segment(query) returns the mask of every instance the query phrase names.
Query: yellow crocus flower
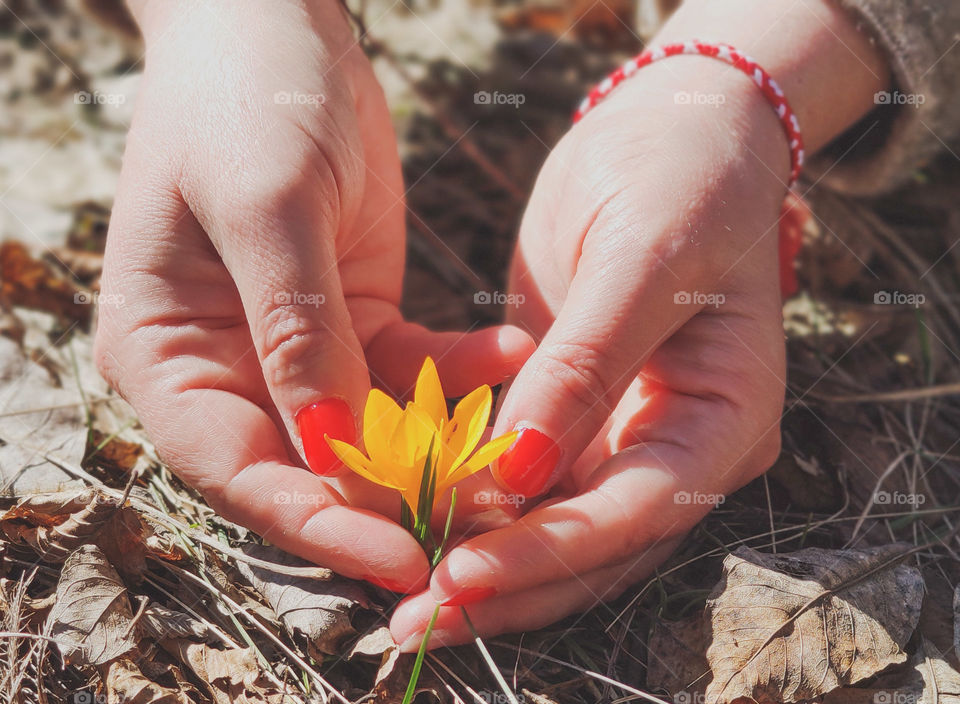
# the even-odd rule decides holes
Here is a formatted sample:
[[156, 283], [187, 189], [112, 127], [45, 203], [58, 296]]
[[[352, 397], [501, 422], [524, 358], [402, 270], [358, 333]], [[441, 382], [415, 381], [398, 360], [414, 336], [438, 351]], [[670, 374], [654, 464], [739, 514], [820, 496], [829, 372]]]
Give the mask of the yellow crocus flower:
[[418, 377], [413, 398], [403, 409], [385, 393], [377, 389], [370, 389], [363, 416], [363, 441], [366, 453], [347, 443], [328, 437], [327, 442], [340, 460], [357, 474], [373, 482], [400, 492], [413, 514], [417, 516], [421, 480], [429, 448], [433, 445], [436, 479], [435, 497], [440, 497], [448, 489], [463, 479], [484, 468], [508, 449], [518, 435], [515, 431], [491, 440], [475, 451], [488, 422], [492, 405], [492, 393], [489, 386], [483, 385], [466, 396], [456, 405], [452, 418], [448, 417], [445, 398], [434, 362], [427, 356]]

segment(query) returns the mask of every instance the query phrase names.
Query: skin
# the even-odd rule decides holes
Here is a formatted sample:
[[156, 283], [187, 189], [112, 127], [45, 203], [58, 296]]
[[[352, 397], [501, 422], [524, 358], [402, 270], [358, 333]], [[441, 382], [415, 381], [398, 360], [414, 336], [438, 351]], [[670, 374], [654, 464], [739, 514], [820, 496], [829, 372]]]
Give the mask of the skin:
[[[748, 77], [710, 58], [677, 56], [639, 71], [571, 130], [550, 153], [528, 204], [510, 274], [511, 291], [525, 295], [508, 326], [463, 335], [432, 333], [403, 321], [397, 309], [403, 266], [403, 192], [393, 135], [383, 97], [336, 4], [326, 0], [262, 4], [244, 0], [195, 4], [168, 0], [134, 4], [149, 52], [108, 240], [103, 291], [122, 294], [126, 304], [102, 310], [96, 348], [102, 372], [137, 411], [163, 458], [219, 511], [291, 551], [350, 576], [386, 579], [414, 594], [395, 609], [390, 630], [405, 650], [416, 650], [435, 602], [468, 588], [488, 594], [467, 608], [482, 635], [539, 627], [615, 596], [650, 572], [712, 505], [678, 495], [726, 495], [762, 473], [777, 458], [785, 371], [777, 260], [777, 224], [789, 171], [789, 154], [781, 124]], [[403, 396], [426, 353], [434, 356], [450, 396], [515, 377], [495, 420], [497, 435], [524, 423], [548, 433], [563, 450], [545, 500], [525, 503], [526, 515], [459, 543], [428, 580], [425, 558], [413, 539], [388, 518], [396, 498], [347, 476], [333, 484], [303, 470], [294, 416], [302, 406], [334, 395], [359, 410], [371, 381]], [[889, 80], [883, 59], [852, 23], [826, 0], [688, 0], [654, 43], [697, 38], [730, 43], [757, 59], [781, 84], [799, 117], [809, 154], [865, 115]], [[444, 607], [431, 641], [432, 648], [471, 640], [458, 608]], [[323, 293], [324, 305], [280, 305], [276, 292]], [[324, 96], [322, 104], [277, 104], [277, 91]], [[681, 291], [711, 294], [718, 306], [673, 303]], [[722, 104], [677, 102], [676, 91], [723, 96]], [[313, 503], [277, 503], [282, 490], [316, 498]], [[473, 496], [495, 487], [490, 476], [472, 479]]]

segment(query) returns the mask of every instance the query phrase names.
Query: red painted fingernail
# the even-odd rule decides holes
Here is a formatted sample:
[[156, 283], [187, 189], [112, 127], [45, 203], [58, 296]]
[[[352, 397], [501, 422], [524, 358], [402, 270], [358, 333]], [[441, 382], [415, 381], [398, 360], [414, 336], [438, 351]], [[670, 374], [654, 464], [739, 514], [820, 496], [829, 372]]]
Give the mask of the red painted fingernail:
[[388, 590], [393, 592], [402, 593], [406, 593], [409, 591], [407, 587], [398, 582], [373, 576], [364, 576], [362, 579], [374, 585]]
[[348, 405], [342, 399], [330, 398], [305, 407], [298, 412], [296, 418], [308, 464], [312, 471], [323, 476], [332, 475], [342, 464], [326, 442], [325, 435], [349, 443], [354, 443], [356, 439], [356, 427], [354, 418]]
[[497, 461], [497, 471], [503, 483], [513, 492], [527, 496], [534, 496], [541, 492], [555, 469], [560, 458], [560, 449], [550, 437], [533, 428], [523, 428], [514, 442]]
[[470, 587], [462, 590], [447, 599], [443, 603], [444, 606], [462, 606], [474, 603], [494, 596], [498, 592], [492, 587]]

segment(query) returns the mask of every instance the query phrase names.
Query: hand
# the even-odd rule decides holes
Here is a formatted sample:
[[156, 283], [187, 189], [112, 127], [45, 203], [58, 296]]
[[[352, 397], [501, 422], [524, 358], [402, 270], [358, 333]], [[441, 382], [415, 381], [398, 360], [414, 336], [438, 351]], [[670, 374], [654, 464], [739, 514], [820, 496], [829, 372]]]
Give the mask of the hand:
[[[789, 172], [789, 151], [778, 119], [747, 76], [706, 57], [679, 57], [644, 68], [574, 126], [547, 158], [525, 215], [511, 277], [511, 290], [526, 297], [514, 316], [540, 343], [506, 395], [493, 432], [521, 428], [521, 436], [495, 467], [505, 489], [527, 497], [548, 496], [511, 526], [479, 535], [454, 548], [435, 570], [429, 590], [404, 602], [392, 617], [391, 630], [406, 651], [417, 648], [436, 601], [444, 602], [430, 645], [461, 643], [472, 637], [456, 605], [464, 604], [481, 635], [537, 628], [617, 596], [669, 555], [680, 539], [713, 505], [769, 467], [779, 452], [779, 421], [784, 395], [785, 364], [778, 275], [777, 224]], [[864, 100], [861, 112], [841, 104], [841, 124], [809, 123], [813, 148], [868, 109]], [[828, 22], [814, 15], [785, 25], [818, 37]], [[662, 42], [706, 34], [689, 27]], [[740, 17], [724, 6], [733, 24], [757, 10], [755, 3]], [[731, 28], [728, 40], [752, 53]], [[818, 59], [813, 72], [837, 70]], [[792, 76], [773, 59], [774, 75]], [[692, 2], [692, 14], [713, 12]], [[822, 7], [826, 19], [836, 19], [832, 8]], [[805, 116], [817, 103], [803, 102]], [[711, 30], [724, 24], [712, 16]], [[687, 14], [678, 22], [696, 25]]]
[[455, 395], [515, 373], [533, 346], [527, 335], [503, 327], [467, 335], [433, 333], [403, 321], [398, 309], [404, 260], [404, 210], [401, 174], [393, 132], [382, 94], [337, 2], [163, 2], [135, 6], [146, 41], [147, 59], [108, 239], [101, 299], [123, 304], [102, 306], [96, 348], [101, 372], [135, 409], [165, 461], [227, 518], [249, 527], [281, 547], [347, 575], [407, 590], [424, 584], [428, 568], [423, 552], [407, 531], [369, 508], [397, 507], [396, 497], [349, 475], [338, 487], [305, 469], [301, 453], [318, 474], [337, 472], [322, 433], [352, 440], [371, 379], [401, 396], [412, 385], [425, 354], [436, 358], [445, 386]]

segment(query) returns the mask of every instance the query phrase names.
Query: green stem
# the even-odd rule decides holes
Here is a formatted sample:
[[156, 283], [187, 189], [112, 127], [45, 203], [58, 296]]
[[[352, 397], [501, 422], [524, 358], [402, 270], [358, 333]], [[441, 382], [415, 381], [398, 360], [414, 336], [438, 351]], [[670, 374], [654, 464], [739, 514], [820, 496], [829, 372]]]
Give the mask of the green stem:
[[401, 704], [411, 704], [416, 692], [416, 687], [420, 674], [427, 649], [428, 644], [432, 631], [437, 620], [442, 603], [438, 601], [431, 618], [424, 633], [422, 641], [416, 657], [409, 682], [403, 699]]

